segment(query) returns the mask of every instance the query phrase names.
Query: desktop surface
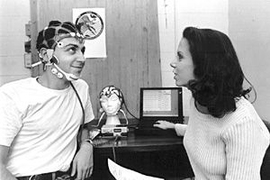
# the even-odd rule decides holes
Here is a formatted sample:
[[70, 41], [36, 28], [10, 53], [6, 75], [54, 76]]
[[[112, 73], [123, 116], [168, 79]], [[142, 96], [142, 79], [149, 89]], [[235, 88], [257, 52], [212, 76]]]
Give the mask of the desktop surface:
[[104, 137], [98, 136], [94, 141], [94, 166], [93, 179], [102, 180], [102, 179], [107, 180], [114, 179], [110, 173], [108, 168], [107, 161], [108, 157], [113, 160], [118, 164], [136, 171], [141, 173], [164, 178], [169, 180], [175, 177], [189, 177], [192, 173], [192, 172], [187, 155], [183, 146], [183, 138], [181, 137], [169, 135], [168, 136], [164, 135], [161, 136], [136, 134], [134, 129], [131, 129], [126, 137]]
[[162, 148], [166, 149], [173, 148], [177, 146], [181, 146], [183, 143], [183, 138], [176, 135], [176, 133], [172, 131], [162, 130], [157, 130], [159, 134], [159, 135], [155, 134], [151, 134], [151, 132], [145, 133], [137, 133], [141, 130], [134, 129], [130, 129], [130, 130], [127, 136], [119, 137], [118, 138], [114, 137], [109, 137], [99, 136], [94, 140], [95, 148], [99, 149], [103, 149], [110, 148], [113, 146], [125, 150], [138, 151], [159, 150]]

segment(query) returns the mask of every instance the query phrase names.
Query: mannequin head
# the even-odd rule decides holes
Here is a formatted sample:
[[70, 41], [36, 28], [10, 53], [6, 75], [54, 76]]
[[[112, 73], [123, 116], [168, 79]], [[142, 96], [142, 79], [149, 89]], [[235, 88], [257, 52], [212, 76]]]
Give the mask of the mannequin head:
[[123, 103], [123, 96], [120, 90], [112, 85], [111, 85], [104, 87], [100, 93], [99, 97], [100, 99], [101, 110], [105, 112], [107, 116], [112, 116], [117, 115], [117, 114], [121, 107]]

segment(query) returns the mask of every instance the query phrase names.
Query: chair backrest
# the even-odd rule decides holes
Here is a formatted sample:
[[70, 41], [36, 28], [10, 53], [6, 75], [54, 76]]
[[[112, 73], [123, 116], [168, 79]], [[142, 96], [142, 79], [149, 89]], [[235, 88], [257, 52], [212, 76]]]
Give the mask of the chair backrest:
[[[270, 180], [270, 145], [266, 151], [263, 161], [261, 168], [261, 180]], [[265, 120], [263, 120], [263, 121], [268, 129], [270, 133], [270, 122], [269, 122]]]

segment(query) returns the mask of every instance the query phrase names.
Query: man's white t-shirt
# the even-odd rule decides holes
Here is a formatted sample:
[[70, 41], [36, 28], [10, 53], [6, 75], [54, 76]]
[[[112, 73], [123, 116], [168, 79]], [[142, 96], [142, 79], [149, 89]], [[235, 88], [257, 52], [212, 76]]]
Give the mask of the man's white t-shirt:
[[[77, 146], [77, 135], [79, 127], [82, 122], [82, 110], [79, 100], [71, 86], [63, 90], [55, 90], [44, 87], [38, 83], [35, 78], [27, 78], [25, 79], [13, 82], [3, 85], [0, 89], [0, 145], [9, 146], [10, 148], [8, 156], [7, 168], [14, 176], [24, 176], [49, 172], [59, 171], [64, 171], [68, 170], [71, 162], [75, 154]], [[94, 117], [89, 94], [89, 87], [85, 81], [80, 79], [72, 82], [79, 95], [85, 110], [85, 123], [91, 121]]]

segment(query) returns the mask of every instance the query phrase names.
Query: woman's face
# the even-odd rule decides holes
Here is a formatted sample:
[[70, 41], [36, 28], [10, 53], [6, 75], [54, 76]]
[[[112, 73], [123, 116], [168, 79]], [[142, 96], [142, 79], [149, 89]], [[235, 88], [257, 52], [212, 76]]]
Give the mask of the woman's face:
[[100, 101], [102, 108], [106, 113], [108, 115], [116, 115], [118, 112], [120, 108], [121, 103], [119, 98], [116, 94], [112, 94], [112, 95], [108, 97], [104, 95], [101, 97]]
[[195, 79], [194, 74], [194, 67], [192, 58], [191, 54], [189, 50], [189, 44], [187, 40], [188, 39], [182, 38], [179, 44], [177, 51], [177, 56], [175, 61], [170, 64], [173, 69], [174, 76], [175, 82], [177, 86], [183, 86], [187, 85], [188, 81], [194, 79]]

